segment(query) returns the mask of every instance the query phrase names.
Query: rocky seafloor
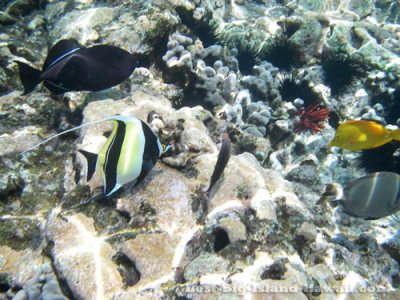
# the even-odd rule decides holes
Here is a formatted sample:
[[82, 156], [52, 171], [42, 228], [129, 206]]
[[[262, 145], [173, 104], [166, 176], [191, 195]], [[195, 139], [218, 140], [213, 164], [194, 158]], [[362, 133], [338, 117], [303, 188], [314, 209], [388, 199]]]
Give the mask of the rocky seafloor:
[[[373, 151], [353, 152], [326, 147], [340, 121], [355, 118], [372, 119], [395, 126], [400, 126], [399, 84], [400, 68], [400, 5], [398, 1], [372, 0], [288, 1], [284, 0], [110, 1], [45, 1], [18, 0], [0, 2], [0, 238], [0, 299], [337, 299], [398, 299], [400, 250], [399, 218], [394, 215], [374, 222], [351, 217], [327, 203], [317, 205], [328, 184], [343, 185], [367, 173], [384, 170], [400, 173], [400, 157], [396, 141]], [[85, 180], [85, 162], [78, 149], [98, 151], [111, 127], [108, 123], [94, 125], [55, 140], [22, 155], [17, 154], [48, 136], [80, 124], [119, 114], [135, 116], [145, 120], [153, 110], [162, 117], [150, 125], [163, 142], [173, 144], [173, 155], [162, 159], [138, 187], [126, 186], [123, 191], [107, 199], [92, 196], [98, 194], [101, 183], [99, 173], [88, 184]], [[72, 92], [56, 97], [43, 87], [23, 96], [16, 61], [28, 62], [40, 69], [51, 45], [64, 38], [73, 38], [83, 45], [112, 44], [137, 55], [141, 66], [122, 84], [101, 92]], [[212, 189], [208, 199], [205, 195], [217, 157], [222, 135], [227, 131], [234, 149], [223, 176]], [[330, 111], [323, 130], [314, 134], [299, 125], [301, 111], [318, 104]]]

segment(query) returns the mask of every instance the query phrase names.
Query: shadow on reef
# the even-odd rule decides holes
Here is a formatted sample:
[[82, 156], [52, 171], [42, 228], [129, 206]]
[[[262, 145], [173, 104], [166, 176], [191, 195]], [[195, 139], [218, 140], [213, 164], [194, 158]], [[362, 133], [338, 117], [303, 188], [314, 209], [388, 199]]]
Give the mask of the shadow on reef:
[[228, 246], [230, 243], [229, 237], [227, 232], [223, 229], [219, 227], [213, 230], [214, 241], [213, 248], [215, 252], [218, 252]]
[[375, 93], [372, 97], [372, 103], [374, 104], [379, 103], [383, 104], [384, 108], [384, 117], [387, 123], [390, 124], [396, 124], [398, 120], [400, 117], [400, 92], [396, 87], [394, 92], [390, 94], [388, 92], [382, 93]]
[[394, 141], [377, 148], [362, 151], [359, 160], [359, 166], [363, 168], [368, 172], [376, 172], [385, 171], [399, 173], [400, 175], [400, 142]]
[[112, 258], [115, 263], [119, 266], [118, 269], [124, 282], [125, 288], [128, 287], [133, 286], [140, 281], [141, 276], [134, 262], [128, 256], [121, 252], [117, 252]]

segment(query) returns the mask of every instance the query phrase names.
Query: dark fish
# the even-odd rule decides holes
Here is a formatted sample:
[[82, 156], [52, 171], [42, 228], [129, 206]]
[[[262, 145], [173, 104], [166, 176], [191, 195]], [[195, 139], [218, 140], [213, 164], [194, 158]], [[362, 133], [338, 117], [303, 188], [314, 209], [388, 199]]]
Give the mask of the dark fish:
[[224, 133], [224, 134], [216, 164], [212, 175], [209, 187], [206, 192], [207, 196], [208, 195], [217, 181], [218, 181], [222, 174], [230, 158], [231, 152], [231, 142], [227, 133]]
[[343, 198], [339, 202], [343, 207], [344, 212], [352, 216], [372, 220], [385, 217], [395, 213], [400, 210], [400, 175], [392, 172], [376, 172], [350, 182], [343, 190]]
[[89, 181], [98, 167], [102, 175], [105, 195], [110, 196], [127, 183], [134, 182], [136, 186], [151, 170], [164, 150], [158, 138], [146, 123], [135, 117], [123, 116], [114, 116], [109, 118], [85, 124], [79, 126], [62, 132], [45, 140], [38, 144], [21, 153], [24, 153], [58, 136], [81, 128], [90, 125], [106, 121], [114, 121], [114, 127], [112, 132], [98, 154], [91, 153], [84, 150], [79, 150], [86, 158], [88, 163], [87, 178]]
[[96, 91], [106, 89], [116, 85], [120, 83], [129, 77], [137, 65], [137, 59], [130, 53], [118, 47], [107, 45], [98, 45], [87, 48], [83, 47], [76, 40], [61, 40], [51, 48], [40, 72], [27, 64], [17, 61], [21, 80], [24, 86], [24, 94], [31, 92], [42, 80], [44, 84], [53, 94], [61, 94], [70, 91]]
[[334, 184], [328, 184], [325, 186], [325, 190], [316, 204], [319, 205], [325, 204], [326, 203], [330, 200], [335, 199], [337, 199], [338, 193], [338, 187]]

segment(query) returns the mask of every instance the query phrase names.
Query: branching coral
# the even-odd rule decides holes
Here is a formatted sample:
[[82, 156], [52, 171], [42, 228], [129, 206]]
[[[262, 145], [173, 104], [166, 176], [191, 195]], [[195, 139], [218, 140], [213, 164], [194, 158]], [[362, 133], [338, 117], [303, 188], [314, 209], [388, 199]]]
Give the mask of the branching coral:
[[321, 122], [329, 119], [329, 110], [326, 108], [321, 108], [319, 103], [313, 106], [310, 106], [306, 109], [302, 109], [300, 112], [300, 121], [296, 124], [295, 129], [296, 134], [301, 131], [309, 130], [314, 134], [318, 132], [326, 126]]

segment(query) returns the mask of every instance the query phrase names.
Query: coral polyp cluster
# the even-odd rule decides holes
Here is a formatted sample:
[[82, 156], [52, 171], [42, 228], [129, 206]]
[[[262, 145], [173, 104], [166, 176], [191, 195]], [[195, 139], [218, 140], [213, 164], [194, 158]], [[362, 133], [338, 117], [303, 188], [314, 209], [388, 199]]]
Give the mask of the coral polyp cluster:
[[329, 119], [329, 110], [326, 108], [322, 108], [319, 103], [313, 106], [310, 106], [306, 109], [300, 109], [300, 121], [296, 124], [295, 129], [296, 134], [301, 131], [305, 131], [308, 130], [315, 134], [325, 127], [325, 123], [321, 123]]

